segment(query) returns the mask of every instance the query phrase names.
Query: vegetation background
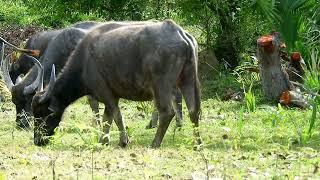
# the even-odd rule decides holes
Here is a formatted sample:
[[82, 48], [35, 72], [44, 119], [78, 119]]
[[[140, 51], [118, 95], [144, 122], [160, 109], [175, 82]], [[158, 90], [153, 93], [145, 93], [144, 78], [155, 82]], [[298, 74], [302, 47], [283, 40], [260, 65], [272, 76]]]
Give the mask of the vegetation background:
[[[267, 101], [262, 95], [259, 74], [247, 72], [244, 68], [257, 65], [256, 61], [251, 57], [255, 55], [257, 38], [274, 30], [281, 33], [282, 40], [286, 43], [288, 52], [297, 51], [301, 53], [308, 66], [304, 86], [314, 93], [319, 93], [320, 89], [320, 0], [67, 0], [0, 0], [0, 35], [20, 46], [30, 35], [45, 29], [62, 28], [79, 21], [93, 20], [100, 21], [162, 20], [170, 17], [195, 37], [200, 45], [200, 73], [202, 97], [201, 133], [205, 143], [202, 151], [192, 151], [192, 131], [184, 105], [185, 125], [182, 130], [175, 132], [173, 126], [165, 137], [163, 147], [157, 151], [148, 148], [155, 131], [144, 129], [150, 118], [153, 107], [151, 102], [142, 103], [125, 101], [121, 101], [121, 108], [128, 126], [132, 142], [127, 149], [118, 149], [117, 144], [118, 129], [113, 128], [111, 146], [103, 147], [96, 142], [101, 130], [90, 125], [89, 121], [95, 117], [88, 108], [86, 101], [82, 99], [69, 108], [51, 144], [44, 148], [34, 147], [32, 140], [32, 131], [15, 130], [13, 105], [9, 100], [11, 94], [1, 89], [0, 115], [0, 179], [33, 178], [33, 179], [64, 178], [76, 179], [135, 178], [179, 179], [216, 177], [227, 178], [287, 178], [302, 177], [319, 178], [320, 146], [319, 99], [310, 97], [311, 109], [303, 110], [292, 107], [284, 107]], [[244, 101], [222, 101], [229, 90], [244, 93]]]

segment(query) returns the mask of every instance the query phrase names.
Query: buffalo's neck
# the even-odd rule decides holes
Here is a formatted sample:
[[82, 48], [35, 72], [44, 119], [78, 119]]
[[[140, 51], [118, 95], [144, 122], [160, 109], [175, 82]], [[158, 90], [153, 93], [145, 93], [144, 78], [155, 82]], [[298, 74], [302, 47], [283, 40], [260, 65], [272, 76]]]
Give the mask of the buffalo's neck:
[[62, 107], [60, 108], [64, 109], [73, 102], [86, 94], [86, 89], [82, 81], [81, 74], [82, 72], [80, 67], [78, 68], [66, 68], [59, 76], [55, 83], [53, 90], [53, 95]]

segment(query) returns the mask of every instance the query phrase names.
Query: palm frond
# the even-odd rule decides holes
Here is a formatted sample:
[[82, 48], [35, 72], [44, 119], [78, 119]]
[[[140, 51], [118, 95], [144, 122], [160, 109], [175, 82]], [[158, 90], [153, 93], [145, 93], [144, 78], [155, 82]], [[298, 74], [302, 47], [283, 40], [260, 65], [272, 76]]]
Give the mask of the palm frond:
[[255, 9], [264, 17], [268, 19], [268, 20], [272, 22], [273, 21], [279, 18], [277, 16], [277, 11], [274, 6], [275, 2], [274, 0], [253, 0], [251, 6]]

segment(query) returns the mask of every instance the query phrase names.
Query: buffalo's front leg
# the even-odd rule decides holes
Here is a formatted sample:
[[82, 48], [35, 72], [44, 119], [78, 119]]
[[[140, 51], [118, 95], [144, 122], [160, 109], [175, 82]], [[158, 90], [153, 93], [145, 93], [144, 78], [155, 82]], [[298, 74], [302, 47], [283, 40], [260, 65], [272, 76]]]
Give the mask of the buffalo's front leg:
[[129, 139], [128, 135], [126, 131], [125, 125], [123, 121], [121, 113], [118, 105], [119, 99], [116, 100], [116, 105], [114, 110], [115, 118], [114, 116], [115, 122], [119, 130], [120, 136], [119, 144], [121, 147], [125, 147], [130, 142]]
[[111, 116], [112, 112], [106, 108], [105, 108], [102, 120], [102, 126], [103, 132], [102, 136], [101, 136], [99, 141], [100, 143], [108, 145], [110, 142], [110, 129], [113, 119], [112, 114]]
[[176, 88], [175, 87], [173, 95], [174, 94], [172, 101], [173, 106], [175, 111], [176, 127], [182, 127], [183, 123], [182, 125], [182, 95], [178, 88]]
[[110, 142], [110, 129], [112, 122], [113, 118], [119, 130], [120, 134], [120, 139], [119, 144], [121, 147], [125, 147], [129, 142], [129, 140], [121, 114], [120, 110], [118, 106], [118, 99], [112, 101], [111, 99], [106, 103], [105, 104], [105, 112], [103, 118], [103, 130], [105, 134], [101, 137], [100, 142], [105, 144], [109, 144]]
[[[172, 98], [172, 103], [174, 108], [175, 114], [176, 123], [176, 127], [182, 127], [182, 95], [180, 91], [176, 88], [173, 93], [174, 94]], [[149, 123], [146, 127], [146, 129], [149, 129], [156, 128], [158, 123], [159, 115], [158, 111], [154, 110], [152, 113], [152, 117]]]
[[99, 102], [91, 96], [88, 96], [88, 101], [91, 108], [95, 115], [95, 122], [94, 122], [91, 124], [100, 125], [100, 122], [99, 117], [100, 119], [99, 112]]

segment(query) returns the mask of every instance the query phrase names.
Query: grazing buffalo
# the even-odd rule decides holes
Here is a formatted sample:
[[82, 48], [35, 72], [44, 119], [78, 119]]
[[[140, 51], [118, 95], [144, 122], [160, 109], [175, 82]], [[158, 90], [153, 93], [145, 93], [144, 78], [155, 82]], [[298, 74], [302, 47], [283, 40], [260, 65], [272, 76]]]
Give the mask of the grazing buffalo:
[[[60, 33], [64, 30], [63, 29], [60, 29], [56, 30], [50, 30], [41, 32], [34, 35], [29, 38], [26, 42], [24, 49], [39, 50], [40, 54], [39, 53], [39, 57], [41, 57], [47, 48], [49, 43], [50, 42]], [[15, 81], [21, 74], [25, 74], [33, 67], [34, 63], [34, 62], [27, 54], [23, 53], [16, 62], [14, 62], [11, 66], [9, 71], [11, 79], [13, 80], [13, 84]], [[83, 29], [89, 29], [101, 23], [97, 22], [89, 21], [86, 21], [84, 22], [77, 23], [71, 26], [71, 27]]]
[[[49, 31], [47, 31], [37, 34], [31, 37], [27, 42], [26, 48], [33, 49], [40, 49], [40, 62], [42, 62], [44, 67], [44, 80], [46, 84], [49, 79], [52, 64], [57, 64], [59, 70], [63, 67], [72, 51], [74, 50], [77, 43], [84, 37], [86, 30], [91, 28], [99, 24], [94, 22], [84, 22], [73, 25], [74, 28]], [[20, 128], [29, 128], [28, 118], [32, 115], [31, 106], [31, 100], [37, 89], [38, 85], [33, 83], [37, 76], [38, 67], [31, 68], [34, 64], [34, 59], [26, 54], [22, 54], [18, 61], [11, 66], [10, 73], [7, 72], [7, 66], [1, 66], [6, 80], [6, 86], [10, 89], [12, 96], [12, 100], [16, 107], [16, 125]], [[97, 101], [91, 98], [89, 98], [90, 105], [95, 113], [98, 114], [99, 110]], [[26, 74], [23, 80], [16, 81], [17, 74]], [[19, 67], [17, 68], [11, 68], [13, 67]], [[10, 74], [10, 77], [6, 74]]]
[[[22, 80], [14, 84], [10, 77], [5, 75], [9, 74], [6, 65], [2, 66], [3, 75], [7, 86], [11, 93], [12, 97], [12, 101], [15, 105], [17, 114], [16, 119], [16, 123], [18, 127], [27, 128], [29, 127], [28, 118], [31, 114], [31, 102], [32, 98], [36, 92], [39, 88], [39, 82], [35, 81], [41, 71], [44, 71], [44, 76], [43, 77], [44, 85], [48, 83], [50, 77], [51, 67], [55, 63], [59, 72], [62, 69], [66, 62], [70, 54], [75, 48], [77, 44], [85, 35], [86, 31], [81, 29], [75, 28], [70, 28], [64, 30], [57, 35], [49, 44], [44, 54], [41, 56], [40, 60], [42, 63], [43, 69], [39, 69], [39, 65], [32, 67]], [[24, 55], [30, 60], [35, 60], [30, 56]], [[7, 59], [3, 60], [7, 62]]]
[[[35, 116], [34, 141], [35, 145], [46, 145], [49, 141], [46, 137], [54, 134], [54, 129], [59, 125], [62, 116], [66, 107], [79, 98], [86, 95], [90, 95], [99, 101], [105, 104], [105, 111], [103, 117], [104, 134], [100, 139], [102, 143], [109, 143], [109, 132], [111, 123], [114, 120], [120, 131], [120, 146], [126, 146], [129, 141], [125, 127], [123, 122], [118, 104], [120, 98], [138, 101], [154, 100], [159, 114], [159, 125], [154, 139], [152, 143], [152, 147], [159, 147], [167, 129], [174, 115], [171, 100], [175, 88], [178, 87], [183, 95], [189, 111], [190, 118], [195, 127], [195, 135], [197, 139], [197, 143], [201, 143], [200, 136], [198, 131], [200, 106], [200, 93], [197, 68], [197, 51], [190, 38], [184, 33], [183, 29], [170, 20], [166, 20], [162, 22], [140, 25], [125, 26], [110, 30], [109, 25], [102, 25], [97, 27], [89, 32], [76, 48], [70, 57], [67, 63], [56, 79], [54, 75], [50, 78], [50, 82], [44, 91], [38, 93], [33, 97], [32, 104], [33, 115]], [[55, 74], [55, 68], [53, 68], [52, 74]]]

